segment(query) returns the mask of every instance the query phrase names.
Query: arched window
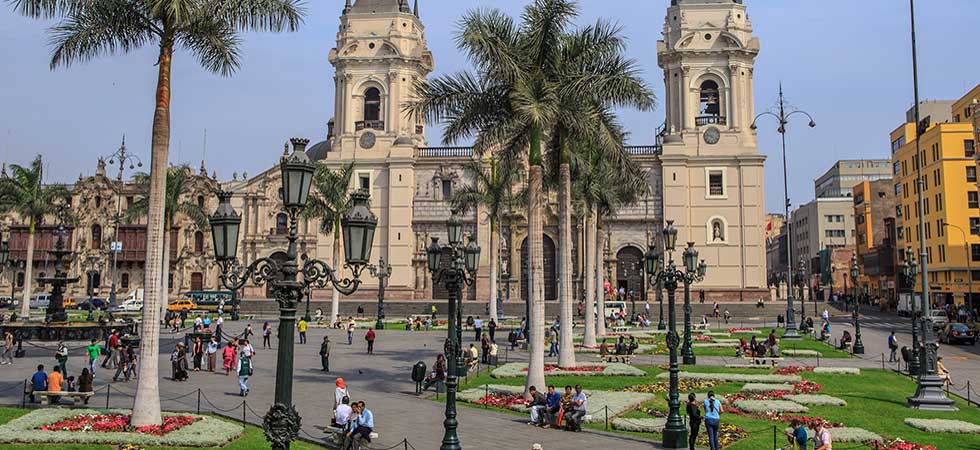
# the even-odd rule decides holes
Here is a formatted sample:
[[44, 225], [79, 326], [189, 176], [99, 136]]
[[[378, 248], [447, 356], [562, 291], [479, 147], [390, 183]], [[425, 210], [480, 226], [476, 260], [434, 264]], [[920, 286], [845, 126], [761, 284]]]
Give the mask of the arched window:
[[371, 87], [365, 91], [364, 98], [364, 121], [380, 121], [381, 109], [381, 96], [380, 92], [377, 88]]
[[130, 281], [129, 273], [122, 273], [121, 276], [121, 285], [122, 289], [129, 289]]
[[283, 235], [288, 234], [288, 216], [284, 213], [280, 213], [276, 216], [276, 220], [275, 235]]
[[720, 116], [720, 111], [719, 86], [714, 80], [705, 80], [700, 87], [700, 107], [699, 111], [702, 116]]
[[100, 225], [96, 224], [91, 227], [91, 249], [97, 250], [101, 249], [102, 243], [102, 229]]
[[204, 251], [204, 233], [200, 231], [196, 231], [194, 235], [194, 252], [200, 253]]
[[16, 282], [16, 286], [20, 288], [24, 287], [25, 280], [25, 276], [24, 272], [19, 272], [17, 273]]
[[200, 208], [204, 208], [205, 206], [205, 200], [204, 196], [198, 196], [197, 199], [197, 203]]

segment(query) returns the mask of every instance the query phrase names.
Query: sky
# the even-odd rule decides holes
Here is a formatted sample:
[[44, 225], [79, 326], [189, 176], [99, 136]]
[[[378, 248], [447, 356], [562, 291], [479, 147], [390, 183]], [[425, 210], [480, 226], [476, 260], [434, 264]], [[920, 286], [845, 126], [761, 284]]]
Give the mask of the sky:
[[[889, 158], [888, 134], [900, 125], [913, 100], [908, 3], [904, 0], [747, 0], [748, 13], [762, 45], [755, 71], [755, 111], [762, 112], [775, 104], [780, 81], [790, 104], [813, 115], [818, 127], [807, 129], [805, 119], [789, 124], [787, 138], [789, 193], [794, 207], [813, 199], [813, 182], [838, 159]], [[327, 121], [332, 117], [334, 71], [326, 58], [334, 44], [343, 0], [306, 0], [306, 21], [298, 33], [249, 33], [243, 37], [241, 70], [227, 78], [205, 72], [188, 52], [177, 52], [173, 69], [171, 162], [199, 166], [202, 161], [224, 181], [234, 172], [256, 174], [276, 164], [284, 143], [289, 137], [306, 137], [316, 142], [325, 138]], [[0, 75], [0, 157], [6, 163], [27, 164], [37, 154], [44, 155], [48, 182], [69, 182], [94, 172], [97, 158], [114, 152], [125, 134], [128, 149], [149, 164], [150, 132], [156, 74], [153, 46], [124, 55], [105, 56], [65, 68], [49, 70], [50, 52], [47, 30], [54, 22], [28, 19], [13, 13], [9, 0], [0, 2], [0, 53], [4, 62]], [[980, 0], [919, 0], [916, 12], [921, 99], [956, 99], [980, 82], [980, 58], [975, 58], [976, 40], [970, 37], [980, 14]], [[580, 25], [604, 18], [620, 24], [628, 41], [627, 55], [635, 59], [659, 99], [664, 99], [662, 73], [656, 61], [656, 48], [669, 0], [581, 0]], [[471, 8], [497, 8], [516, 16], [530, 0], [420, 0], [420, 10], [437, 75], [468, 69], [469, 65], [453, 44], [459, 18]], [[759, 149], [769, 157], [766, 163], [766, 206], [769, 211], [782, 212], [782, 164], [776, 122], [759, 122]], [[665, 114], [659, 104], [654, 112], [621, 111], [622, 120], [631, 132], [630, 144], [650, 144]], [[429, 145], [440, 144], [440, 127], [427, 127]]]

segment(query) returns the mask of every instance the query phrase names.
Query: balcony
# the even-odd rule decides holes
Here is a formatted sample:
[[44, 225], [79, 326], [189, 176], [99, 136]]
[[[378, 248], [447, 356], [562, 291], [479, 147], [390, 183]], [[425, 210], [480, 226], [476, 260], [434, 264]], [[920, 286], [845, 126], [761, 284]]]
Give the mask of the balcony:
[[727, 125], [727, 118], [723, 116], [708, 115], [706, 116], [700, 116], [696, 117], [695, 122], [696, 126], [715, 125]]
[[418, 147], [416, 155], [417, 158], [471, 158], [473, 155], [473, 151], [472, 147]]
[[355, 131], [360, 131], [366, 129], [371, 129], [375, 130], [384, 131], [385, 127], [384, 121], [380, 120], [367, 120], [363, 121], [355, 121]]
[[662, 152], [662, 145], [642, 145], [640, 146], [625, 146], [624, 148], [628, 154], [636, 156], [659, 156]]

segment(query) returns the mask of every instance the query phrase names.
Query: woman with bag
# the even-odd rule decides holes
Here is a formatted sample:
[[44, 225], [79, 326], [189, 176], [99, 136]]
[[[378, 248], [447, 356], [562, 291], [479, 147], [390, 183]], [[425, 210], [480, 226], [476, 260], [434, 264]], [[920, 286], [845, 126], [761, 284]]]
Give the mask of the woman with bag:
[[714, 391], [709, 391], [707, 399], [704, 400], [705, 420], [705, 426], [709, 441], [709, 446], [710, 450], [719, 450], [718, 432], [720, 427], [720, 414], [722, 410], [721, 402], [716, 399]]

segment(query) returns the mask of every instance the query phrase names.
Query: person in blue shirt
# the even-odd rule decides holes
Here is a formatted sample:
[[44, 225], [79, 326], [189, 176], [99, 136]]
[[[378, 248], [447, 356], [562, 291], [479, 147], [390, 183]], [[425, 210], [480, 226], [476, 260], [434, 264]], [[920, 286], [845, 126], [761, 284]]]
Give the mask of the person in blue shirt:
[[359, 437], [369, 443], [371, 442], [370, 436], [373, 430], [374, 426], [373, 414], [366, 406], [363, 401], [359, 401], [353, 409], [357, 416], [352, 425], [351, 431], [347, 433], [348, 438], [351, 438], [355, 440]]
[[704, 401], [704, 408], [705, 426], [709, 440], [709, 446], [710, 450], [719, 450], [718, 432], [720, 427], [720, 414], [722, 410], [721, 402], [716, 399], [714, 391], [709, 391], [707, 397]]
[[543, 428], [550, 428], [555, 421], [555, 419], [561, 410], [561, 394], [557, 392], [554, 385], [548, 385], [548, 392], [546, 396], [546, 404], [545, 415], [547, 421]]
[[806, 429], [801, 424], [799, 420], [794, 419], [791, 423], [792, 431], [788, 431], [787, 434], [790, 445], [795, 446], [792, 448], [799, 450], [805, 450], [807, 447], [808, 435]]
[[896, 336], [893, 330], [888, 337], [887, 341], [888, 345], [890, 351], [889, 362], [898, 362], [899, 360], [897, 354], [898, 349], [899, 349]]
[[32, 392], [30, 395], [30, 399], [32, 403], [36, 400], [33, 393], [35, 391], [47, 391], [47, 375], [44, 371], [44, 365], [37, 365], [37, 372], [33, 374], [31, 379], [32, 385]]

